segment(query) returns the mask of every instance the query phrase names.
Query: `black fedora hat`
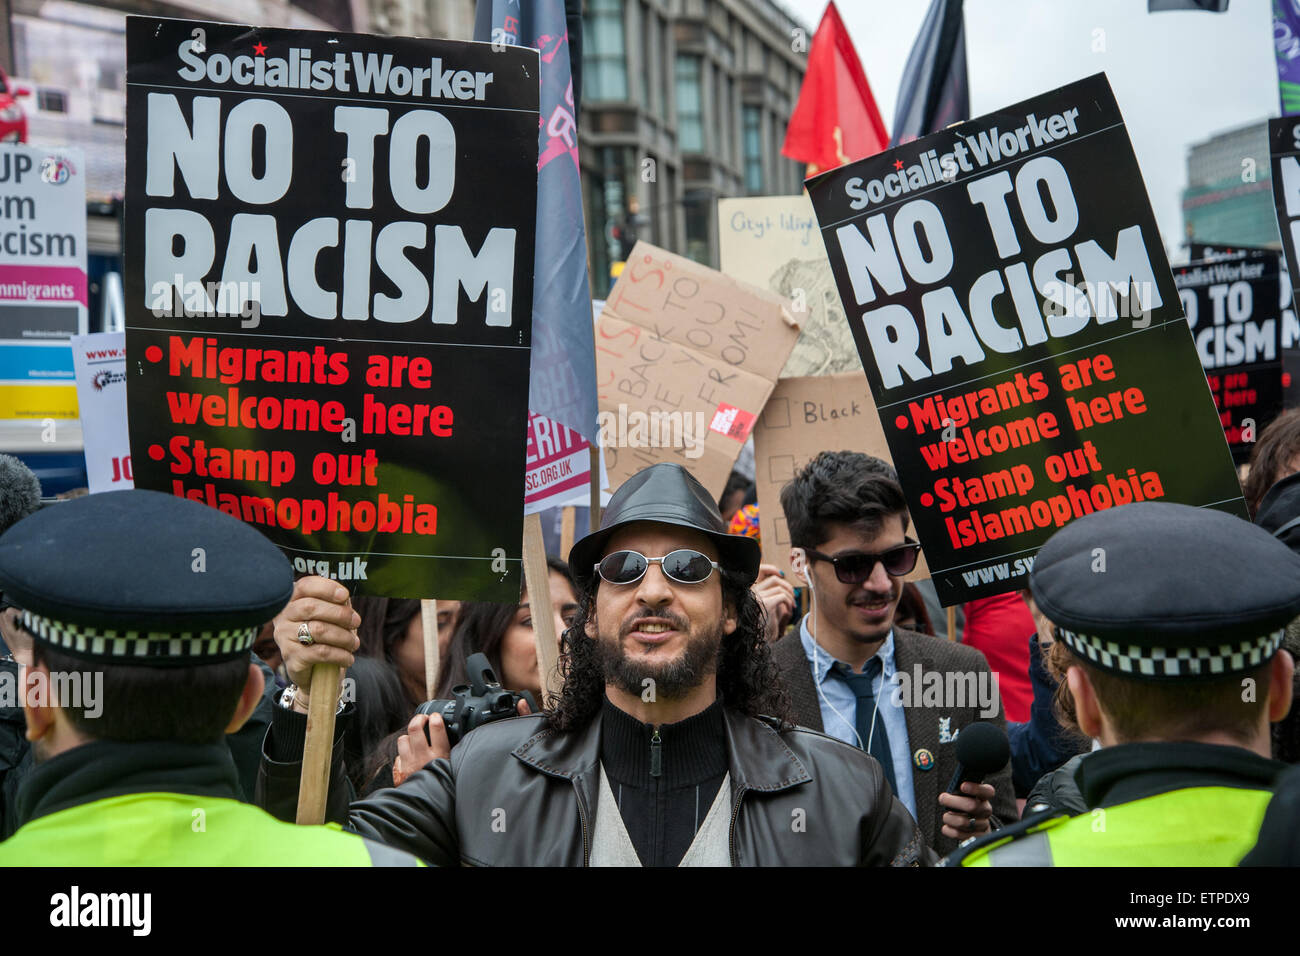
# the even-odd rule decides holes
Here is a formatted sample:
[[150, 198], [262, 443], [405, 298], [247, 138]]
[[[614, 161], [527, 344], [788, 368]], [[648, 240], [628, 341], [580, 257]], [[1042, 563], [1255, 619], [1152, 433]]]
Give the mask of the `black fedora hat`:
[[637, 472], [618, 489], [603, 512], [600, 529], [583, 537], [573, 545], [568, 558], [571, 571], [584, 586], [589, 586], [594, 576], [594, 569], [608, 540], [618, 529], [636, 522], [655, 522], [692, 529], [707, 535], [718, 549], [720, 563], [725, 570], [741, 574], [750, 585], [757, 577], [761, 556], [759, 541], [745, 536], [728, 534], [715, 502], [701, 483], [681, 466], [673, 463], [659, 463]]

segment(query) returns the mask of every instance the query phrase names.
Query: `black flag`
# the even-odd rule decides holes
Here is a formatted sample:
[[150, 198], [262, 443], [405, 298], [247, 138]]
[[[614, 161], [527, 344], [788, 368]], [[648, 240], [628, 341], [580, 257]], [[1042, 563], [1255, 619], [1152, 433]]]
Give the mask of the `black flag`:
[[933, 0], [909, 56], [901, 81], [891, 146], [902, 144], [937, 131], [953, 123], [969, 118], [969, 88], [967, 76], [962, 0]]

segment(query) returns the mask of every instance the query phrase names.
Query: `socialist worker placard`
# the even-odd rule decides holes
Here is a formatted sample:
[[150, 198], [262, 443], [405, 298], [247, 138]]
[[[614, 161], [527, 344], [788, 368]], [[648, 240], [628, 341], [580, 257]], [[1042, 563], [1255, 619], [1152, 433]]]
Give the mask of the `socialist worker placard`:
[[[807, 184], [842, 300], [938, 594], [945, 605], [1024, 587], [1037, 550], [1060, 526], [1096, 510], [1148, 499], [1246, 513], [1233, 463], [1166, 257], [1122, 116], [1105, 76], [1100, 74], [811, 179]], [[1097, 573], [1104, 571], [1104, 542], [1098, 542]]]
[[538, 57], [536, 51], [483, 44], [271, 29], [133, 16], [128, 21], [126, 287], [129, 421], [135, 484], [205, 502], [256, 526], [286, 551], [298, 570], [334, 577], [363, 594], [515, 601], [519, 594], [537, 173]]

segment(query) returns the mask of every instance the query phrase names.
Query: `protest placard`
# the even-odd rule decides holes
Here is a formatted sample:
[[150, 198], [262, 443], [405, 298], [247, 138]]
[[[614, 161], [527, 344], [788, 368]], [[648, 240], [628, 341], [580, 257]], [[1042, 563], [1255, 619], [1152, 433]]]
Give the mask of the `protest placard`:
[[88, 289], [87, 276], [85, 162], [80, 150], [0, 144], [0, 203], [5, 225], [0, 234], [0, 419], [31, 422], [70, 420], [78, 418], [70, 337], [87, 332]]
[[1256, 254], [1273, 254], [1278, 260], [1280, 332], [1283, 372], [1283, 408], [1290, 408], [1300, 406], [1300, 319], [1296, 312], [1291, 281], [1285, 254], [1270, 247], [1207, 243], [1194, 240], [1188, 243], [1191, 261], [1205, 260], [1210, 261], [1239, 258]]
[[73, 336], [71, 343], [89, 492], [94, 493], [134, 487], [127, 421], [125, 335], [118, 332]]
[[[780, 491], [796, 472], [820, 452], [846, 450], [863, 452], [892, 463], [889, 447], [864, 374], [860, 372], [780, 379], [775, 387], [754, 429], [755, 471], [764, 562], [778, 566], [789, 577], [793, 576], [789, 552], [792, 545], [780, 500]], [[923, 553], [908, 580], [919, 580], [930, 577]]]
[[252, 523], [288, 552], [296, 569], [337, 578], [363, 594], [516, 601], [519, 595], [537, 166], [538, 52], [471, 43], [273, 29], [132, 17], [128, 22], [126, 281], [129, 421], [136, 484], [205, 502]]
[[598, 320], [596, 330], [600, 436], [611, 487], [616, 487], [634, 473], [659, 461], [674, 461], [686, 467], [715, 495], [721, 495], [732, 467], [798, 338], [798, 325], [779, 297], [641, 241], [637, 243]]
[[1283, 359], [1279, 302], [1278, 257], [1269, 251], [1221, 261], [1199, 260], [1173, 271], [1184, 311], [1235, 461], [1240, 464], [1247, 461], [1260, 432], [1281, 412], [1283, 396]]
[[1120, 111], [1104, 75], [1100, 74], [809, 180], [808, 186], [838, 286], [939, 597], [945, 605], [1023, 587], [1037, 550], [1060, 526], [1091, 511], [1142, 500], [1171, 501], [1247, 514], [1230, 455], [1179, 299]]
[[591, 445], [581, 434], [545, 416], [530, 411], [527, 441], [524, 508], [525, 514], [537, 513], [555, 507], [570, 505], [586, 505], [590, 502]]
[[718, 200], [720, 267], [725, 274], [780, 295], [800, 325], [800, 335], [781, 373], [782, 378], [860, 372], [861, 365], [841, 303], [810, 201], [806, 195], [791, 196], [750, 197]]
[[1284, 387], [1284, 403], [1287, 408], [1300, 406], [1300, 322], [1296, 318], [1296, 292], [1300, 266], [1297, 262], [1297, 233], [1300, 229], [1300, 117], [1289, 116], [1269, 121], [1271, 181], [1284, 262], [1283, 276], [1284, 294], [1291, 311], [1283, 315], [1282, 342], [1284, 353], [1284, 365], [1289, 378]]

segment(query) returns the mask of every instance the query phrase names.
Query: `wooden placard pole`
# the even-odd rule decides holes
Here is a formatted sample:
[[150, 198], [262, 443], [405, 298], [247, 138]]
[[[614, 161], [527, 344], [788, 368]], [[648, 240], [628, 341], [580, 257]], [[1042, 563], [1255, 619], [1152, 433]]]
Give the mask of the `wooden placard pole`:
[[309, 695], [306, 733], [296, 820], [298, 824], [316, 825], [324, 823], [332, 753], [335, 720], [338, 704], [342, 669], [338, 665], [318, 664], [313, 667]]
[[561, 683], [558, 667], [558, 636], [555, 632], [554, 613], [549, 591], [549, 573], [539, 514], [528, 514], [524, 520], [523, 553], [524, 573], [537, 649], [537, 657], [544, 701], [538, 701], [544, 707], [547, 699], [559, 695]]
[[[590, 469], [590, 514], [589, 531], [597, 531], [600, 527], [601, 509], [600, 478], [600, 448], [593, 444], [589, 449], [591, 462]], [[567, 561], [567, 551], [565, 557]]]
[[947, 639], [951, 641], [956, 641], [956, 606], [954, 605], [946, 608]]
[[574, 542], [575, 535], [576, 515], [574, 506], [566, 506], [562, 508], [561, 517], [560, 555], [566, 561]]
[[437, 600], [421, 600], [421, 607], [424, 647], [426, 700], [434, 700], [440, 662], [438, 637]]

